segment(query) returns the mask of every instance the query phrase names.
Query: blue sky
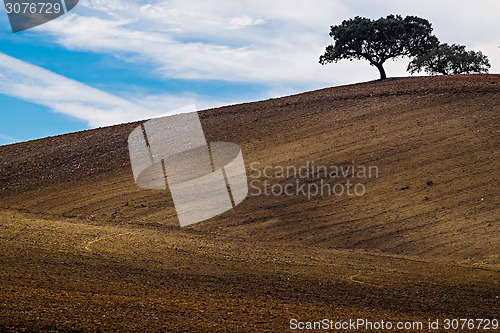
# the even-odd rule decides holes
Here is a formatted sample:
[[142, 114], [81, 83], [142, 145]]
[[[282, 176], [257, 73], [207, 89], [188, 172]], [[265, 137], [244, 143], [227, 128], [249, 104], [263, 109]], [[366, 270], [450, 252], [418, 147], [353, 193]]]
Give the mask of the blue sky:
[[[377, 18], [390, 14], [415, 15], [429, 19], [433, 25], [435, 33], [442, 42], [464, 44], [470, 49], [481, 50], [489, 57], [493, 73], [500, 73], [500, 35], [497, 24], [500, 7], [498, 0], [479, 0], [462, 4], [446, 0], [440, 2], [424, 0], [414, 4], [391, 0], [373, 1], [350, 0], [274, 1], [263, 0], [243, 1], [215, 0], [211, 1], [175, 0], [151, 1], [133, 0], [81, 0], [78, 6], [66, 15], [38, 27], [15, 34], [11, 32], [4, 6], [0, 6], [0, 145], [169, 114], [173, 112], [197, 110], [225, 105], [277, 97], [325, 87], [378, 79], [378, 70], [361, 61], [346, 61], [326, 66], [318, 65], [318, 58], [331, 41], [328, 35], [329, 26], [356, 15]], [[389, 76], [406, 76], [407, 59], [402, 59], [385, 65]]]

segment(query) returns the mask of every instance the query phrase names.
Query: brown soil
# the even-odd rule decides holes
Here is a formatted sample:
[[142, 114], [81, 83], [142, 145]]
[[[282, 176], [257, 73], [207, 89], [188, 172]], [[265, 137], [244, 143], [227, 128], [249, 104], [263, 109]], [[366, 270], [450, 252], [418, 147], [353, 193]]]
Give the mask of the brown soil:
[[[251, 195], [232, 211], [188, 228], [180, 228], [169, 192], [138, 189], [133, 180], [127, 148], [128, 135], [139, 123], [126, 124], [0, 147], [0, 331], [156, 331], [179, 332], [288, 332], [292, 317], [303, 321], [365, 319], [376, 321], [422, 320], [452, 318], [500, 318], [500, 156], [500, 75], [462, 75], [458, 76], [400, 78], [325, 89], [287, 97], [199, 112], [207, 140], [237, 143], [242, 149], [250, 180], [264, 181], [250, 165], [303, 167], [308, 161], [317, 166], [378, 166], [379, 177], [361, 181], [367, 188], [364, 196], [279, 196]], [[295, 182], [291, 177], [269, 179], [270, 185]], [[308, 175], [305, 184], [319, 183], [321, 175]], [[333, 185], [350, 179], [323, 179]]]

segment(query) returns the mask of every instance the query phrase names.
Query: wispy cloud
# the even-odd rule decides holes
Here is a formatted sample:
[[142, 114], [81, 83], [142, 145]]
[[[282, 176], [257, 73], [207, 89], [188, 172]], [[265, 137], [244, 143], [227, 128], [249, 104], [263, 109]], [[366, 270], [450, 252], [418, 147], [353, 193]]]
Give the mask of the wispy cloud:
[[190, 111], [194, 111], [194, 105], [198, 102], [202, 104], [210, 103], [192, 96], [153, 95], [133, 96], [127, 99], [110, 94], [57, 74], [50, 71], [22, 61], [4, 54], [0, 52], [0, 94], [4, 94], [47, 107], [55, 112], [71, 116], [87, 122], [89, 126], [94, 127], [109, 125], [161, 116], [166, 114]]
[[139, 60], [152, 64], [161, 75], [170, 78], [208, 80], [222, 80], [244, 82], [255, 82], [270, 85], [286, 82], [307, 84], [320, 82], [324, 84], [332, 82], [331, 74], [318, 64], [318, 59], [328, 40], [329, 17], [341, 19], [345, 13], [344, 6], [338, 1], [315, 0], [307, 3], [283, 1], [256, 1], [243, 4], [227, 0], [205, 2], [195, 1], [111, 1], [87, 0], [80, 3], [82, 10], [41, 26], [40, 30], [53, 36], [57, 42], [72, 50], [81, 50], [118, 55], [131, 61]]
[[10, 136], [2, 134], [0, 134], [0, 144], [8, 144], [16, 142], [20, 141]]

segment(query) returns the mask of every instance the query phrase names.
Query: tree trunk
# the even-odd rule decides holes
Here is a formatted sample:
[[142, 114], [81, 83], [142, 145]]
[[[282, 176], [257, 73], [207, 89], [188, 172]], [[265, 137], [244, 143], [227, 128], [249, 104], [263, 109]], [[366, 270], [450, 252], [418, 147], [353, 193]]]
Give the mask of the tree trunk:
[[385, 80], [387, 77], [384, 69], [382, 64], [374, 64], [375, 67], [379, 70], [380, 74], [380, 80]]

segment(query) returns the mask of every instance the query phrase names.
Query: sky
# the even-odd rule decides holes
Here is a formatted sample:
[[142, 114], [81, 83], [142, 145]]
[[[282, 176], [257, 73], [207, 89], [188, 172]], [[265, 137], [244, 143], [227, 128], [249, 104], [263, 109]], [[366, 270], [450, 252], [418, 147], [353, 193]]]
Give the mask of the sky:
[[[389, 14], [413, 15], [428, 19], [433, 25], [434, 33], [442, 42], [466, 45], [468, 50], [480, 50], [489, 58], [491, 65], [490, 73], [500, 73], [500, 30], [498, 24], [500, 1], [496, 0], [424, 0], [408, 2], [392, 0], [369, 1], [359, 0], [254, 0], [250, 1], [218, 0], [197, 1], [189, 0], [80, 0], [79, 4], [67, 14], [40, 26], [13, 34], [4, 8], [0, 3], [0, 145], [182, 112], [279, 97], [322, 88], [379, 79], [378, 70], [364, 61], [343, 61], [323, 66], [318, 63], [319, 57], [332, 41], [328, 34], [331, 26], [356, 16], [378, 19]], [[409, 58], [386, 62], [385, 68], [389, 77], [410, 76], [406, 71]]]

